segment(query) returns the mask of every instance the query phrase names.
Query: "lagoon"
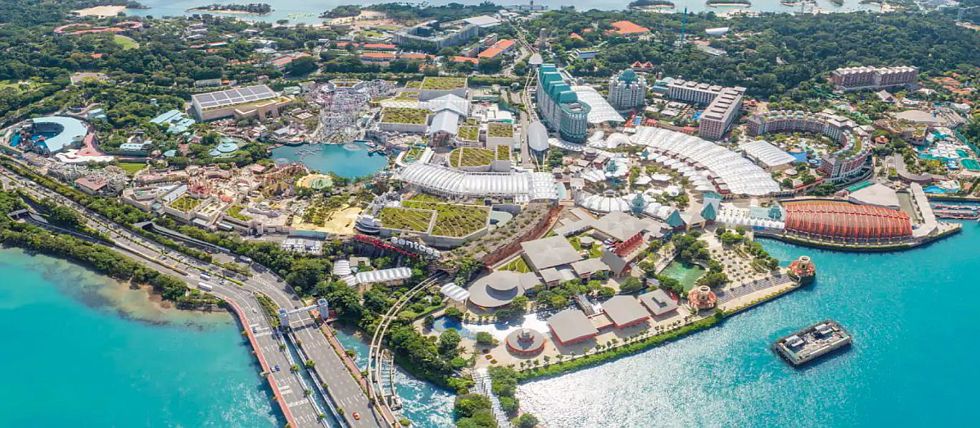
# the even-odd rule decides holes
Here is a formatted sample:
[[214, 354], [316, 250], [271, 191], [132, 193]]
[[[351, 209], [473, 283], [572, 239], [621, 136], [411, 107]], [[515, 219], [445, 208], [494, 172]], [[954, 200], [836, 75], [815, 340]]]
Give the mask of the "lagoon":
[[284, 421], [272, 404], [270, 388], [258, 374], [260, 369], [231, 315], [225, 312], [210, 314], [162, 309], [145, 291], [132, 289], [66, 261], [45, 256], [33, 256], [18, 249], [0, 249], [0, 325], [4, 326], [5, 345], [0, 346], [0, 364], [5, 370], [4, 382], [0, 383], [0, 426], [72, 426], [76, 425], [93, 426], [219, 426], [264, 427], [282, 426]]
[[[640, 354], [562, 376], [522, 384], [517, 393], [523, 405], [549, 426], [605, 426], [613, 420], [616, 426], [971, 426], [969, 412], [942, 410], [970, 408], [980, 395], [973, 386], [980, 380], [975, 360], [980, 347], [973, 338], [980, 336], [980, 304], [975, 297], [976, 269], [980, 264], [980, 225], [969, 221], [962, 233], [921, 248], [899, 253], [861, 254], [816, 250], [773, 241], [763, 242], [769, 253], [785, 262], [809, 254], [817, 265], [818, 277], [813, 285], [728, 319], [721, 325]], [[827, 317], [838, 321], [855, 336], [852, 349], [799, 370], [790, 367], [769, 350], [769, 345], [777, 338]]]
[[290, 162], [301, 162], [312, 170], [322, 173], [332, 173], [344, 178], [353, 179], [370, 176], [382, 170], [387, 166], [388, 158], [382, 154], [372, 154], [367, 146], [362, 143], [340, 144], [304, 144], [296, 146], [281, 146], [272, 150], [271, 155], [272, 159], [277, 161], [281, 159]]

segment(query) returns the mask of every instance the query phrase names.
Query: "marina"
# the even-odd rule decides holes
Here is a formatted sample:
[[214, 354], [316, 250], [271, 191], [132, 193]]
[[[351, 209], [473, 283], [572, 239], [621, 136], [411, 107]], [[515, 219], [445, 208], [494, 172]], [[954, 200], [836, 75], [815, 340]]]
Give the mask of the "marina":
[[852, 336], [836, 322], [831, 320], [826, 320], [779, 339], [773, 345], [773, 350], [793, 366], [801, 366], [852, 344]]
[[271, 158], [276, 161], [283, 160], [287, 162], [301, 162], [311, 170], [321, 173], [332, 173], [340, 177], [348, 179], [355, 179], [370, 176], [382, 170], [387, 166], [388, 158], [366, 142], [357, 141], [345, 144], [305, 144], [294, 146], [283, 146], [275, 148], [271, 151]]

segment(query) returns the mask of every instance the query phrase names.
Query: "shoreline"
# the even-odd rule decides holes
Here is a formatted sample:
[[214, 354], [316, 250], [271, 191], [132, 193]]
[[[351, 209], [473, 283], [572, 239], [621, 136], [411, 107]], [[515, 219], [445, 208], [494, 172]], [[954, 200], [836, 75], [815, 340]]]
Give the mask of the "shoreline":
[[953, 222], [956, 226], [941, 232], [936, 235], [927, 237], [914, 241], [880, 245], [876, 246], [860, 245], [851, 245], [827, 241], [820, 241], [808, 239], [803, 237], [783, 234], [772, 234], [755, 232], [756, 236], [797, 245], [804, 247], [851, 253], [876, 253], [905, 251], [928, 246], [933, 243], [940, 240], [956, 234], [962, 232], [962, 224]]

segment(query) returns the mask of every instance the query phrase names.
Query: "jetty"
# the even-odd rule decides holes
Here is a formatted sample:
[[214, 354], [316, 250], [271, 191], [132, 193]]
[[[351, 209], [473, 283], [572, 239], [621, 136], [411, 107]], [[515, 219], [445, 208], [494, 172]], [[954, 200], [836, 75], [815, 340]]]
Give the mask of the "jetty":
[[826, 320], [779, 339], [772, 345], [774, 350], [788, 362], [794, 366], [801, 366], [836, 350], [849, 346], [852, 342], [852, 336], [835, 321]]

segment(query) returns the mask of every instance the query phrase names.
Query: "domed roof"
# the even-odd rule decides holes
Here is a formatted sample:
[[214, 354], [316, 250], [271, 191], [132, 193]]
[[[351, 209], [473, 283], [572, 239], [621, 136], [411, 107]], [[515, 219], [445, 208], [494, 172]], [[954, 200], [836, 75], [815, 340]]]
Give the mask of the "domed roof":
[[544, 125], [539, 121], [533, 121], [528, 127], [528, 143], [530, 148], [536, 151], [544, 151], [548, 149], [548, 132]]

